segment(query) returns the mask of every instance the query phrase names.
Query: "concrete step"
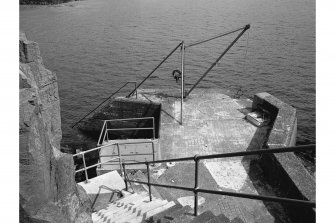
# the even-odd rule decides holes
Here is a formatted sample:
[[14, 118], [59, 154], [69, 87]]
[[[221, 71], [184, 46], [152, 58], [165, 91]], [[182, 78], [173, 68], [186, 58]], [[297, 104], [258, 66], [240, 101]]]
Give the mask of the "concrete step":
[[162, 223], [166, 223], [174, 219], [174, 216], [177, 212], [178, 211], [184, 207], [181, 204], [177, 203], [175, 205], [170, 208], [163, 211], [153, 216], [147, 217], [148, 218], [144, 221], [148, 223], [152, 223], [157, 222]]
[[168, 209], [174, 206], [176, 204], [173, 202], [169, 202], [166, 200], [158, 199], [154, 197], [153, 198], [152, 202], [149, 201], [149, 197], [147, 193], [137, 194], [138, 193], [132, 194], [126, 193], [127, 195], [123, 198], [113, 202], [107, 205], [106, 208], [100, 210], [92, 214], [92, 218], [94, 223], [113, 222], [141, 222], [145, 219]]
[[149, 218], [164, 211], [169, 209], [175, 205], [175, 202], [171, 201], [169, 202], [163, 206], [161, 206], [157, 208], [151, 210], [146, 213], [145, 219]]
[[140, 194], [132, 194], [128, 196], [119, 200], [108, 204], [106, 208], [100, 210], [92, 214], [98, 215], [96, 216], [101, 216], [107, 212], [112, 210], [113, 208], [122, 207], [126, 205], [134, 200], [142, 198]]
[[127, 209], [130, 207], [135, 205], [138, 201], [142, 201], [148, 199], [147, 196], [145, 196], [138, 194], [132, 194], [132, 195], [125, 198], [109, 204], [106, 209], [101, 210], [96, 213], [97, 215], [103, 218], [114, 213], [118, 212], [122, 212], [122, 210]]
[[128, 215], [126, 215], [121, 218], [117, 218], [116, 221], [117, 222], [140, 222], [146, 217], [146, 213], [149, 211], [165, 206], [167, 203], [168, 205], [168, 201], [164, 200], [154, 200], [151, 202], [143, 202], [142, 205], [137, 207], [135, 211], [132, 212]]
[[[125, 216], [127, 216], [134, 212], [144, 204], [147, 202], [149, 202], [149, 198], [147, 197], [141, 197], [141, 198], [137, 200], [127, 204], [123, 206], [115, 206], [109, 211], [104, 214], [102, 220], [108, 221], [108, 220], [112, 221], [110, 222], [117, 221], [118, 218], [122, 218]], [[156, 200], [152, 201], [155, 202], [156, 202]], [[105, 221], [100, 221], [103, 222]]]

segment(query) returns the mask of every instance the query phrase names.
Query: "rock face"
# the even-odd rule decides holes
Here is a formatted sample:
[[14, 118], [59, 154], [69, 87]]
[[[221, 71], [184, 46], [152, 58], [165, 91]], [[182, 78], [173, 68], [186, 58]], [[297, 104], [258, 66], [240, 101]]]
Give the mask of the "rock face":
[[20, 140], [19, 152], [20, 164], [20, 222], [92, 222], [91, 215], [89, 198], [83, 189], [75, 183], [74, 176], [74, 168], [72, 156], [59, 151], [60, 147], [61, 133], [60, 105], [58, 93], [58, 88], [56, 75], [44, 67], [37, 44], [26, 39], [25, 35], [21, 33], [19, 42], [20, 46], [20, 66], [19, 77], [20, 99], [20, 124], [19, 128]]

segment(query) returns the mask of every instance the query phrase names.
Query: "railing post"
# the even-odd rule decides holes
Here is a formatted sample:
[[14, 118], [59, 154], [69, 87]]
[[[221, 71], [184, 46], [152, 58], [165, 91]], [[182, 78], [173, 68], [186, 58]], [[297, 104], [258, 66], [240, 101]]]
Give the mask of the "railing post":
[[[101, 145], [103, 143], [100, 143], [103, 132], [106, 124], [106, 120], [105, 120], [102, 128], [101, 131], [98, 142], [97, 146]], [[102, 138], [102, 140], [103, 140], [103, 139]]]
[[150, 181], [150, 177], [149, 164], [150, 163], [146, 162], [147, 172], [148, 177], [148, 181], [149, 195], [150, 201], [152, 201], [151, 188]]
[[155, 118], [154, 117], [152, 118], [153, 122], [153, 139], [155, 139]]
[[121, 155], [119, 145], [120, 144], [116, 143], [117, 147], [119, 160], [120, 171], [121, 177], [123, 173], [122, 172], [121, 158]]
[[151, 144], [152, 142], [152, 149], [153, 157], [153, 161], [155, 161], [155, 153], [154, 146], [154, 142], [152, 140]]
[[107, 132], [108, 130], [107, 131], [108, 126], [108, 122], [106, 121], [105, 133], [103, 139], [102, 144], [101, 142], [101, 146], [106, 139]]
[[88, 183], [88, 176], [86, 167], [85, 154], [86, 153], [81, 154], [83, 155], [83, 160], [85, 175], [85, 182]]
[[181, 113], [180, 122], [182, 126], [183, 124], [183, 107], [184, 91], [184, 53], [185, 49], [184, 40], [181, 45]]
[[99, 151], [99, 157], [100, 169], [102, 168], [101, 161], [101, 148], [97, 151]]
[[128, 190], [128, 186], [126, 176], [127, 176], [126, 173], [125, 165], [126, 164], [122, 163], [124, 174], [124, 178], [126, 189], [127, 192]]
[[137, 93], [137, 83], [135, 81], [135, 90], [136, 100], [138, 98]]
[[197, 192], [198, 188], [198, 176], [199, 172], [198, 167], [199, 160], [197, 156], [197, 155], [194, 156], [195, 166], [195, 177], [194, 194], [194, 215], [197, 216], [198, 214], [198, 190]]

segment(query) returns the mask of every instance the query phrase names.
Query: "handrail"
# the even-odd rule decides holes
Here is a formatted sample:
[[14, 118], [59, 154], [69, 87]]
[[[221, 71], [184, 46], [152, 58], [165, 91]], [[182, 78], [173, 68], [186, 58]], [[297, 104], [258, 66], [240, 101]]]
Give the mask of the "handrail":
[[[98, 147], [88, 150], [73, 154], [73, 158], [74, 157], [81, 155], [83, 160], [84, 168], [77, 170], [74, 172], [77, 173], [83, 171], [85, 171], [85, 180], [86, 184], [88, 181], [88, 177], [87, 170], [93, 167], [99, 166], [99, 165], [103, 164], [107, 165], [107, 163], [117, 159], [119, 160], [120, 170], [121, 174], [122, 172], [122, 160], [125, 161], [125, 159], [121, 158], [121, 156], [120, 150], [119, 145], [136, 144], [150, 143], [152, 146], [152, 151], [153, 161], [155, 161], [155, 150], [154, 143], [153, 141], [150, 141], [146, 142], [124, 142], [118, 143], [120, 142], [115, 143], [111, 143], [103, 146]], [[99, 155], [99, 162], [95, 164], [88, 166], [86, 166], [85, 155], [87, 153], [102, 149], [108, 147], [112, 146], [115, 145], [117, 146], [118, 154], [116, 155], [103, 156]], [[100, 157], [115, 157], [103, 162], [101, 162], [101, 161]], [[149, 153], [145, 154], [135, 154], [138, 155], [152, 155]], [[123, 156], [127, 156], [125, 153]], [[140, 162], [136, 162], [134, 163], [138, 163]]]
[[[108, 140], [108, 131], [119, 131], [124, 130], [122, 131], [135, 130], [152, 130], [153, 132], [153, 139], [155, 139], [155, 118], [153, 117], [144, 117], [140, 118], [134, 118], [120, 119], [104, 120], [104, 123], [98, 140], [98, 144], [96, 145], [102, 145], [103, 142], [106, 141], [106, 136]], [[125, 122], [141, 120], [148, 120], [148, 119], [152, 120], [152, 127], [144, 128], [137, 127], [135, 128], [123, 128], [109, 129], [108, 127], [108, 123], [111, 122], [116, 122], [118, 121]], [[104, 131], [105, 133], [103, 137], [102, 139], [102, 136]]]
[[134, 81], [129, 81], [127, 82], [116, 91], [114, 92], [108, 97], [92, 110], [89, 112], [82, 118], [73, 125], [72, 126], [71, 128], [73, 128], [88, 116], [98, 109], [99, 107], [112, 97], [116, 94], [122, 89], [130, 83], [134, 83], [135, 84], [135, 88], [130, 95], [126, 96], [128, 97], [134, 93], [135, 91], [136, 95], [136, 99], [137, 97], [137, 83]]
[[[253, 199], [267, 201], [286, 203], [302, 206], [315, 208], [316, 206], [315, 201], [310, 201], [295, 199], [270, 196], [256, 195], [252, 194], [231, 192], [214, 190], [209, 190], [198, 187], [199, 171], [199, 161], [209, 159], [221, 158], [236, 157], [254, 155], [274, 154], [277, 153], [294, 152], [311, 150], [315, 150], [315, 144], [309, 145], [291, 147], [287, 147], [272, 149], [265, 149], [250, 151], [239, 152], [219, 154], [208, 155], [204, 155], [200, 156], [196, 155], [193, 157], [185, 157], [181, 158], [151, 161], [132, 163], [122, 163], [124, 174], [126, 177], [126, 165], [144, 164], [147, 166], [148, 182], [144, 182], [131, 180], [124, 178], [127, 191], [128, 189], [127, 182], [139, 183], [148, 185], [149, 191], [150, 200], [152, 200], [151, 193], [151, 186], [155, 186], [185, 190], [194, 192], [194, 215], [197, 216], [198, 212], [198, 192], [205, 193], [223, 195]], [[195, 183], [193, 188], [187, 187], [170, 185], [164, 184], [160, 184], [150, 183], [150, 178], [149, 165], [151, 164], [158, 163], [173, 162], [188, 161], [192, 159], [195, 163]]]
[[146, 81], [163, 63], [183, 44], [183, 42], [182, 42], [181, 42], [160, 62], [147, 76], [147, 77], [144, 78], [138, 85], [128, 96], [129, 97]]

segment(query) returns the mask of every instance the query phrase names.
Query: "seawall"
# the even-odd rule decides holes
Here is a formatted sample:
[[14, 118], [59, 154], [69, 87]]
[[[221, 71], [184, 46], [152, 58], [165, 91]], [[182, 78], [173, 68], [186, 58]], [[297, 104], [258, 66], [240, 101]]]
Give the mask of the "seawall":
[[[261, 164], [264, 174], [267, 179], [274, 187], [278, 188], [280, 192], [279, 196], [297, 199], [315, 201], [315, 178], [311, 176], [299, 158], [292, 152], [288, 153], [284, 153], [267, 155], [262, 156]], [[297, 114], [296, 109], [268, 93], [264, 92], [263, 93], [259, 93], [254, 96], [252, 107], [253, 110], [260, 109], [264, 109], [270, 112], [273, 125], [268, 137], [268, 138], [265, 148], [273, 148], [295, 146], [295, 142], [297, 131]], [[296, 222], [315, 222], [315, 211], [310, 208], [303, 208], [297, 207], [293, 208], [288, 206], [288, 211], [293, 218], [295, 218]]]

